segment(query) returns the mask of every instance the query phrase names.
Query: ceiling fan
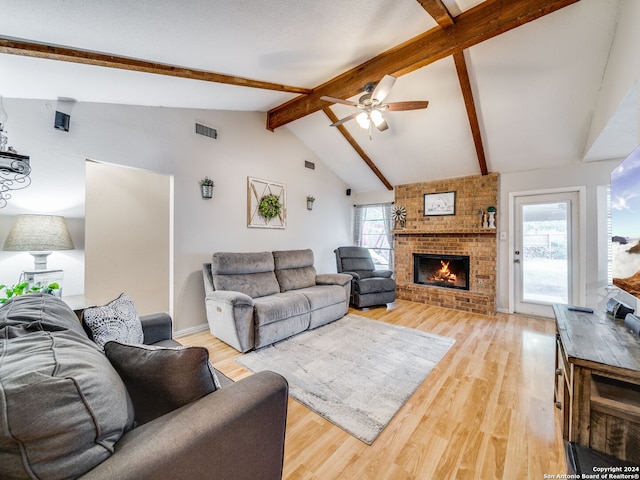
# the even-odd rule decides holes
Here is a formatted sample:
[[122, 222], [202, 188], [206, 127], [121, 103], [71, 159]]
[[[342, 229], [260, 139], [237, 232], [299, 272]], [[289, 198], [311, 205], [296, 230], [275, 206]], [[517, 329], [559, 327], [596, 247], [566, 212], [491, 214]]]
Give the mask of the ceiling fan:
[[369, 129], [369, 135], [371, 138], [371, 129], [373, 124], [380, 131], [388, 130], [388, 125], [382, 115], [383, 111], [396, 111], [425, 109], [428, 105], [429, 101], [408, 101], [389, 103], [382, 103], [390, 91], [396, 81], [396, 77], [389, 75], [385, 75], [377, 84], [373, 83], [367, 83], [364, 88], [365, 94], [360, 97], [357, 103], [352, 101], [322, 95], [321, 99], [330, 102], [343, 104], [356, 107], [358, 111], [331, 124], [334, 128], [355, 118], [359, 125], [364, 129]]

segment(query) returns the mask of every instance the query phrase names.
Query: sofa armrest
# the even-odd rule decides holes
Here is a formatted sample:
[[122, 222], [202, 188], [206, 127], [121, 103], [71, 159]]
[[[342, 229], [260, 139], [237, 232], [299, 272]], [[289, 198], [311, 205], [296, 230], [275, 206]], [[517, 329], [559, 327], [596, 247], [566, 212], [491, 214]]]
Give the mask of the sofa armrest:
[[173, 336], [172, 323], [171, 316], [165, 313], [156, 313], [152, 314], [140, 316], [140, 319], [144, 335], [144, 343], [149, 345], [166, 340], [171, 340]]
[[360, 280], [361, 278], [360, 274], [359, 274], [355, 272], [350, 271], [346, 271], [341, 273], [346, 274], [347, 274], [353, 277], [353, 280]]
[[255, 343], [255, 333], [253, 316], [254, 304], [254, 299], [244, 293], [233, 291], [215, 291], [205, 296], [205, 303], [207, 318], [211, 334], [218, 338], [241, 352], [245, 352], [253, 348]]
[[200, 478], [276, 480], [281, 478], [282, 473], [288, 394], [288, 385], [284, 378], [272, 372], [260, 372], [221, 389], [126, 433], [115, 445], [115, 453], [102, 463], [80, 478], [84, 480], [167, 479], [175, 480]]
[[211, 269], [211, 263], [204, 263], [202, 268], [203, 272], [203, 278], [205, 291], [205, 295], [212, 293], [215, 289]]
[[393, 272], [389, 270], [376, 270], [372, 272], [372, 276], [375, 277], [390, 278], [393, 274]]
[[207, 295], [205, 301], [211, 301], [220, 304], [225, 304], [233, 306], [239, 306], [244, 305], [253, 307], [254, 301], [252, 297], [241, 292], [233, 291], [215, 291]]
[[352, 276], [350, 274], [340, 273], [335, 274], [320, 274], [316, 275], [316, 285], [335, 285], [344, 286], [352, 280]]

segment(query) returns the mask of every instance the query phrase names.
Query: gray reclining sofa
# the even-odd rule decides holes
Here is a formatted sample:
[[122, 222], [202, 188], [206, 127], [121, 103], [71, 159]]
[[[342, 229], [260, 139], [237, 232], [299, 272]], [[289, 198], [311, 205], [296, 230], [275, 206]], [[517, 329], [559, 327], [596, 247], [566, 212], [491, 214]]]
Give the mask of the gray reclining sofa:
[[211, 333], [218, 338], [241, 352], [266, 346], [306, 330], [315, 328], [344, 317], [348, 309], [352, 276], [345, 274], [316, 274], [312, 249], [300, 250], [243, 253], [225, 252], [214, 253], [210, 264], [204, 264], [203, 271], [206, 296], [205, 300], [207, 317]]

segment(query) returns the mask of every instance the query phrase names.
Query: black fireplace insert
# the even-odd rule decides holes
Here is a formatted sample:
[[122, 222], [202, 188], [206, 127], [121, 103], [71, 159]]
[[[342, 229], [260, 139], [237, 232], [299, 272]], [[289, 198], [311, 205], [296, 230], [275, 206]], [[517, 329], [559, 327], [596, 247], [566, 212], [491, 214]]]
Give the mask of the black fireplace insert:
[[427, 254], [413, 254], [414, 264], [414, 283], [418, 284], [436, 286], [446, 288], [469, 290], [469, 256], [455, 255]]

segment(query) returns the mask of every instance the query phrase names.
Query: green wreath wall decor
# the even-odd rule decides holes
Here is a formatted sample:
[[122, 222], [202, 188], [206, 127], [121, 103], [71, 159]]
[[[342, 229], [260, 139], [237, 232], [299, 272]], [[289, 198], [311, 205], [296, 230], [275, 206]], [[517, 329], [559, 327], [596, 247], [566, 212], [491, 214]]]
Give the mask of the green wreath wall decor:
[[272, 194], [261, 197], [259, 205], [258, 210], [261, 216], [268, 220], [276, 217], [280, 214], [282, 210], [282, 206], [278, 196]]

